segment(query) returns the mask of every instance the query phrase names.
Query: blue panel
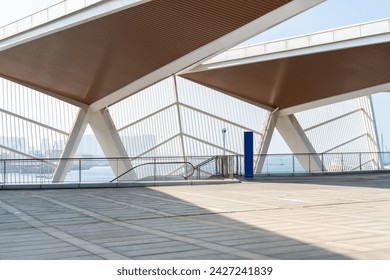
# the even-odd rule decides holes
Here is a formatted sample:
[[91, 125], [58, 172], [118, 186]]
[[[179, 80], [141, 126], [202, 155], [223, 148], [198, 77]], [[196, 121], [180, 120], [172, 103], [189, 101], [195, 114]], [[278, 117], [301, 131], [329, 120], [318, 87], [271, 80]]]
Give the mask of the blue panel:
[[253, 146], [253, 132], [244, 132], [244, 164], [245, 168], [244, 172], [245, 174], [245, 178], [253, 178], [253, 168], [254, 170], [253, 163], [254, 159]]

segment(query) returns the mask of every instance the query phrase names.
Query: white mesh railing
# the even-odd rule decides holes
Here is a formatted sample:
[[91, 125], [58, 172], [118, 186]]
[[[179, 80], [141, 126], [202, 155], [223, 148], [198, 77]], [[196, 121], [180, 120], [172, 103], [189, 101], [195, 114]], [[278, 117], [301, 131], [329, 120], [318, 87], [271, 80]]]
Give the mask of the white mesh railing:
[[[174, 157], [149, 157], [127, 158], [77, 158], [61, 159], [67, 161], [72, 165], [65, 179], [62, 183], [77, 184], [102, 183], [114, 187], [116, 183], [124, 182], [147, 181], [186, 180], [241, 177], [245, 169], [243, 155], [226, 156], [226, 162], [222, 156]], [[377, 153], [354, 152], [354, 153], [295, 154], [267, 154], [255, 156], [265, 157], [263, 171], [254, 176], [262, 176], [326, 174], [335, 174], [367, 172], [390, 172], [390, 156], [389, 152]], [[30, 186], [44, 184], [50, 186], [55, 164], [60, 158], [22, 159], [9, 159], [0, 157], [0, 189], [12, 185], [26, 185]], [[111, 168], [112, 165], [118, 165], [123, 161], [130, 161], [133, 165], [133, 171], [137, 175], [137, 179], [126, 179], [119, 174], [114, 174]], [[319, 167], [316, 163], [310, 161], [314, 156], [318, 157], [322, 163]], [[301, 166], [300, 160], [308, 162], [307, 171]], [[383, 164], [378, 164], [379, 157]]]
[[290, 38], [262, 43], [249, 46], [234, 48], [220, 54], [205, 62], [204, 64], [209, 64], [226, 61], [270, 54], [274, 53], [294, 50], [304, 48], [339, 42], [352, 39], [356, 39], [390, 32], [390, 19], [384, 19], [375, 21], [349, 26], [339, 28]]
[[77, 11], [99, 2], [101, 2], [104, 0], [64, 0], [49, 7], [27, 16], [23, 18], [8, 24], [4, 26], [0, 27], [0, 40], [4, 39], [46, 23]]

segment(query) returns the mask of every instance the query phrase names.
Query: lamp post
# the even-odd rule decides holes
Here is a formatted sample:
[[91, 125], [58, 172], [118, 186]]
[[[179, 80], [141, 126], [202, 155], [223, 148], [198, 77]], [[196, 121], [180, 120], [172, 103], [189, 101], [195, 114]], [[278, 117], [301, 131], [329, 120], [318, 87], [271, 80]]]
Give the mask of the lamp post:
[[222, 131], [223, 149], [223, 156], [221, 162], [221, 166], [222, 176], [225, 177], [226, 175], [227, 168], [226, 161], [226, 130], [227, 132], [226, 128], [223, 128]]
[[223, 146], [223, 155], [225, 158], [226, 152], [226, 145], [225, 147], [226, 143], [226, 130], [227, 132], [226, 128], [223, 128], [222, 130]]

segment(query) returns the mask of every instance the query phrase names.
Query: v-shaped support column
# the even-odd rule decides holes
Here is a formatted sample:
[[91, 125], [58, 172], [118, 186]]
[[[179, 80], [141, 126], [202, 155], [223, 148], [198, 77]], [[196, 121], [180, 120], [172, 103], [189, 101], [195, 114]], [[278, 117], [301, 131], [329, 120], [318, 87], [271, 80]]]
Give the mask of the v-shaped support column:
[[278, 117], [279, 116], [278, 112], [278, 108], [273, 111], [267, 113], [263, 127], [261, 140], [256, 150], [257, 156], [255, 164], [255, 174], [259, 174], [262, 171], [266, 157], [263, 155], [266, 155], [268, 151], [273, 135]]
[[359, 99], [360, 104], [363, 111], [363, 116], [365, 128], [367, 135], [368, 146], [370, 153], [371, 160], [374, 169], [383, 169], [383, 156], [380, 155], [380, 150], [381, 152], [380, 146], [377, 127], [376, 126], [376, 121], [375, 114], [373, 108], [372, 96], [364, 96]]
[[277, 118], [276, 127], [281, 135], [284, 139], [286, 143], [294, 154], [306, 172], [322, 171], [323, 166], [322, 161], [316, 152], [313, 146], [300, 125], [298, 121], [294, 115], [289, 115]]
[[[109, 159], [109, 163], [113, 171], [116, 176], [123, 174], [132, 168], [132, 165], [130, 161], [127, 157], [127, 153], [118, 133], [113, 122], [109, 113], [108, 109], [104, 109], [92, 112], [91, 110], [88, 115], [90, 125], [107, 159], [108, 158], [118, 158], [118, 160], [113, 161]], [[120, 181], [134, 180], [137, 179], [136, 175], [134, 171], [125, 174], [125, 175], [120, 178]]]
[[321, 159], [316, 153], [316, 152], [299, 123], [294, 115], [280, 116], [277, 108], [274, 111], [267, 114], [262, 134], [262, 139], [257, 149], [258, 157], [256, 160], [255, 169], [255, 173], [261, 173], [266, 157], [261, 155], [267, 154], [273, 135], [275, 128], [277, 129], [306, 172], [321, 171], [323, 165]]
[[[89, 123], [107, 159], [108, 158], [114, 158], [118, 160], [109, 160], [109, 163], [113, 172], [116, 176], [120, 175], [128, 171], [132, 166], [122, 142], [109, 113], [106, 109], [93, 112], [90, 108], [87, 107], [81, 108], [74, 125], [63, 153], [60, 161], [53, 177], [53, 182], [63, 182], [65, 179], [71, 165], [71, 161], [66, 160], [75, 156], [78, 147], [84, 134], [86, 128]], [[129, 172], [120, 178], [121, 181], [130, 180], [134, 180], [137, 178], [135, 172]]]
[[87, 116], [88, 112], [88, 106], [79, 109], [80, 110], [68, 139], [67, 143], [61, 157], [61, 159], [54, 173], [52, 181], [54, 183], [62, 182], [64, 181], [69, 170], [71, 166], [72, 162], [67, 159], [74, 157], [76, 153], [78, 147], [81, 141], [85, 131], [88, 124], [88, 120]]

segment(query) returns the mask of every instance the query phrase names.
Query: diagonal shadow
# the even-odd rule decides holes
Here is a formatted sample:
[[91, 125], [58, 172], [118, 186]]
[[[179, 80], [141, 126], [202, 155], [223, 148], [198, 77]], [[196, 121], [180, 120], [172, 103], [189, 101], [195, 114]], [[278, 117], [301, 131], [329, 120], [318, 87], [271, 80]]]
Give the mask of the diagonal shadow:
[[[171, 187], [103, 189], [43, 190], [21, 191], [2, 191], [0, 199], [0, 229], [2, 236], [0, 243], [0, 259], [104, 259], [121, 258], [144, 259], [348, 259], [348, 256], [336, 253], [317, 246], [309, 242], [304, 242], [267, 229], [268, 224], [284, 226], [282, 220], [278, 221], [278, 207], [259, 205], [254, 201], [241, 201], [229, 186], [203, 186]], [[297, 229], [299, 225], [294, 226], [294, 221], [286, 222], [286, 226]], [[288, 215], [290, 207], [281, 210], [280, 215]]]

